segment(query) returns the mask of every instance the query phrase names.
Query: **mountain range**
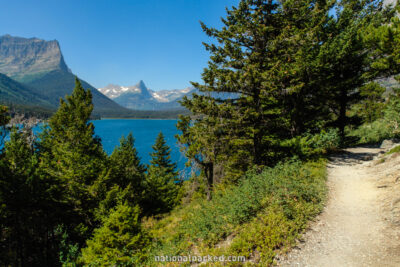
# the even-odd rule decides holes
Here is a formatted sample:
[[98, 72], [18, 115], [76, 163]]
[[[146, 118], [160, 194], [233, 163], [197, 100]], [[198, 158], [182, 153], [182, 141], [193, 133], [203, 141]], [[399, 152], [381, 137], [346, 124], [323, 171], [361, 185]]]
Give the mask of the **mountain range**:
[[[74, 87], [76, 77], [67, 66], [64, 60], [58, 41], [47, 41], [36, 38], [29, 38], [15, 37], [8, 35], [0, 36], [0, 82], [1, 94], [0, 103], [17, 106], [23, 105], [26, 106], [34, 106], [38, 105], [46, 108], [56, 110], [60, 99], [71, 93]], [[83, 87], [92, 91], [94, 107], [94, 114], [99, 115], [111, 115], [127, 112], [127, 110], [102, 94], [92, 86], [85, 81], [81, 80]]]
[[[4, 35], [0, 37], [0, 104], [4, 104], [12, 108], [23, 112], [28, 110], [31, 111], [39, 110], [44, 111], [49, 114], [53, 113], [59, 105], [60, 98], [64, 98], [67, 94], [71, 94], [75, 84], [76, 75], [69, 69], [62, 54], [60, 46], [57, 40], [48, 41], [36, 38], [30, 38], [14, 37], [10, 35]], [[152, 98], [154, 92], [148, 91], [144, 84], [137, 87], [143, 92], [139, 98], [144, 101], [142, 105], [131, 104], [122, 106], [117, 102], [124, 103], [121, 99], [112, 100], [87, 82], [81, 79], [82, 86], [92, 92], [94, 108], [93, 115], [97, 117], [135, 117], [150, 118], [161, 117], [159, 118], [174, 117], [183, 110], [177, 111], [178, 105], [169, 103], [167, 109], [171, 109], [166, 112], [156, 111], [160, 109], [154, 106]], [[141, 107], [140, 110], [133, 110], [136, 106]], [[142, 111], [147, 108], [154, 111]]]
[[148, 88], [142, 80], [135, 85], [129, 86], [123, 86], [112, 84], [110, 84], [103, 88], [98, 88], [99, 91], [122, 106], [130, 109], [139, 110], [157, 110], [182, 109], [182, 108], [178, 101], [185, 95], [189, 95], [195, 91], [194, 87], [190, 87], [180, 90], [166, 90], [154, 91]]
[[[10, 35], [2, 35], [0, 39], [0, 104], [4, 104], [12, 108], [17, 112], [35, 111], [40, 110], [47, 114], [53, 113], [59, 105], [60, 98], [72, 93], [75, 83], [76, 75], [70, 70], [65, 61], [58, 40], [48, 41], [36, 38], [30, 38], [14, 37]], [[94, 108], [93, 116], [100, 117], [171, 118], [183, 113], [189, 113], [179, 103], [183, 96], [190, 96], [194, 92], [199, 93], [197, 89], [190, 87], [182, 89], [154, 91], [148, 88], [143, 81], [131, 86], [122, 86], [113, 84], [97, 89], [84, 80], [80, 79], [82, 86], [92, 92]], [[231, 94], [214, 94], [222, 98], [230, 98]]]

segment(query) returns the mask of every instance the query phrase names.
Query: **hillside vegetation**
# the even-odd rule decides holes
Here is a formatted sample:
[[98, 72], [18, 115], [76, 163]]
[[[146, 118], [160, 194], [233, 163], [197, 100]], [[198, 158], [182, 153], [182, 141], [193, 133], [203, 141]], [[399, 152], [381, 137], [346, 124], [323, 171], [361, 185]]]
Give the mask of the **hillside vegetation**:
[[[272, 264], [276, 250], [290, 247], [301, 232], [305, 229], [308, 220], [321, 211], [326, 192], [325, 179], [325, 160], [313, 162], [292, 161], [278, 165], [273, 168], [266, 168], [260, 173], [254, 170], [248, 172], [238, 185], [217, 191], [212, 200], [198, 199], [173, 211], [166, 217], [158, 221], [152, 219], [146, 220], [144, 225], [155, 241], [152, 245], [146, 265], [158, 265], [154, 260], [158, 255], [190, 255], [195, 252], [199, 255], [241, 255], [255, 263]], [[230, 241], [225, 241], [226, 237]]]
[[[173, 262], [159, 261], [161, 256], [245, 256], [246, 264], [266, 266], [273, 264], [276, 253], [288, 250], [307, 226], [309, 220], [321, 211], [326, 194], [325, 175], [325, 156], [345, 145], [363, 142], [375, 142], [388, 137], [398, 137], [399, 96], [396, 89], [385, 99], [385, 90], [375, 80], [399, 74], [400, 21], [394, 8], [384, 8], [381, 1], [346, 0], [338, 2], [241, 0], [239, 6], [228, 9], [221, 30], [201, 24], [204, 32], [215, 41], [204, 46], [210, 53], [210, 60], [202, 75], [203, 83], [192, 83], [201, 92], [181, 101], [190, 113], [179, 117], [177, 140], [193, 171], [189, 180], [181, 180], [161, 132], [155, 141], [150, 165], [142, 165], [136, 150], [133, 135], [123, 136], [111, 156], [106, 154], [91, 122], [94, 95], [75, 78], [75, 89], [61, 103], [38, 137], [34, 137], [29, 127], [7, 129], [9, 117], [7, 106], [0, 109], [0, 265], [11, 266], [146, 266], [194, 264], [199, 262]], [[234, 267], [243, 263], [224, 262]], [[217, 97], [225, 93], [231, 97]]]

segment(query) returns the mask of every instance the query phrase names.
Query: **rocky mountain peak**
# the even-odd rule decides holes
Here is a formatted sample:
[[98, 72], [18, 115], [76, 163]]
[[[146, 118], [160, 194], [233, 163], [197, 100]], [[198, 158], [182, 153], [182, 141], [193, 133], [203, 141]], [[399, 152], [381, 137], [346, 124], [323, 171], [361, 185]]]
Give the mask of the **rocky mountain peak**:
[[192, 86], [184, 89], [164, 90], [154, 91], [148, 88], [141, 79], [138, 83], [132, 86], [123, 86], [112, 84], [107, 85], [106, 87], [100, 88], [98, 90], [105, 95], [112, 99], [119, 104], [130, 109], [147, 110], [178, 109], [182, 107], [178, 102], [183, 96], [191, 94], [195, 90]]
[[0, 73], [4, 73], [8, 76], [20, 81], [27, 81], [54, 70], [59, 70], [68, 72], [69, 70], [64, 60], [59, 44], [57, 40], [46, 41], [38, 38], [30, 38], [14, 37], [8, 34], [6, 35], [0, 36]]
[[140, 89], [144, 89], [147, 90], [147, 88], [143, 80], [141, 80], [134, 86]]

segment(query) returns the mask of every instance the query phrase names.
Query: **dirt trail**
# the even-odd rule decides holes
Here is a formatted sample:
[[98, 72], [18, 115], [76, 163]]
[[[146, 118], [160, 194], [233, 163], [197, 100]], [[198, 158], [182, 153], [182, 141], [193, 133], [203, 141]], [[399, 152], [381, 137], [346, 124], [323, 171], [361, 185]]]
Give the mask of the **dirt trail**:
[[282, 259], [278, 260], [278, 266], [316, 266], [320, 267], [331, 266], [400, 266], [400, 244], [398, 227], [390, 221], [391, 212], [385, 203], [389, 201], [385, 196], [388, 185], [379, 185], [381, 170], [377, 169], [378, 164], [371, 162], [372, 158], [382, 151], [378, 148], [347, 148], [346, 153], [333, 157], [328, 166], [328, 184], [330, 191], [326, 208], [311, 226], [304, 236], [302, 242]]

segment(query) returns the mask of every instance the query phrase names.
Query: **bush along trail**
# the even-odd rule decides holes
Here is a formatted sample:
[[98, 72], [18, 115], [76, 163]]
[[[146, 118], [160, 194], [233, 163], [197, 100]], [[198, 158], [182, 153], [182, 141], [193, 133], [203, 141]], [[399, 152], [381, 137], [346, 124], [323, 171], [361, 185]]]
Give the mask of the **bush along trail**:
[[346, 149], [345, 153], [332, 157], [328, 165], [328, 184], [330, 191], [326, 208], [309, 229], [297, 247], [284, 257], [278, 260], [279, 266], [400, 266], [399, 223], [398, 201], [396, 192], [398, 192], [399, 162], [399, 152], [383, 154], [389, 149], [357, 147], [357, 148]]

